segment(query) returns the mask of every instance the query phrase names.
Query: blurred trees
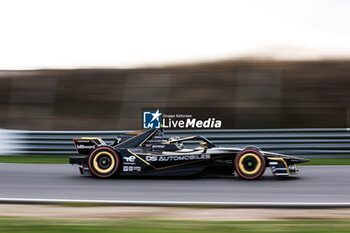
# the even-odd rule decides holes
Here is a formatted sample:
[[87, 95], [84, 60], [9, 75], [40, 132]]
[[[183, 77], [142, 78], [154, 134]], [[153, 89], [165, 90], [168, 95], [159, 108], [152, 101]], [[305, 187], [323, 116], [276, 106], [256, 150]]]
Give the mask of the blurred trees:
[[350, 61], [321, 61], [297, 62], [259, 61], [249, 60], [245, 61], [234, 61], [144, 69], [124, 70], [49, 70], [27, 71], [0, 71], [0, 128], [60, 130], [99, 130], [136, 129], [141, 127], [141, 108], [182, 107], [198, 108], [202, 107], [227, 109], [227, 114], [231, 115], [234, 128], [299, 128], [322, 127], [349, 127], [347, 113], [350, 101]]

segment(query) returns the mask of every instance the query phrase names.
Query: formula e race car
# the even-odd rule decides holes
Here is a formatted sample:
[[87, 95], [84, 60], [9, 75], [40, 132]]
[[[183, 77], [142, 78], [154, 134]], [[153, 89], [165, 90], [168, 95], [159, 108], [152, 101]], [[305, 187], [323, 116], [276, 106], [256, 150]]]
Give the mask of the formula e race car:
[[[163, 138], [163, 129], [149, 129], [151, 130], [138, 131], [118, 136], [113, 144], [108, 145], [100, 138], [79, 138], [73, 139], [75, 147], [80, 156], [70, 157], [70, 163], [79, 165], [80, 173], [84, 175], [93, 175], [99, 178], [109, 178], [115, 176], [166, 176], [219, 175], [217, 176], [228, 175], [233, 176], [236, 172], [240, 178], [251, 180], [258, 178], [263, 175], [266, 167], [270, 167], [274, 176], [288, 176], [298, 172], [295, 164], [310, 161], [307, 159], [263, 151], [254, 146], [249, 146], [242, 148], [216, 147], [213, 143], [203, 136], [195, 136], [183, 138], [175, 137], [165, 140]], [[198, 147], [190, 148], [184, 148], [192, 142], [199, 142]]]

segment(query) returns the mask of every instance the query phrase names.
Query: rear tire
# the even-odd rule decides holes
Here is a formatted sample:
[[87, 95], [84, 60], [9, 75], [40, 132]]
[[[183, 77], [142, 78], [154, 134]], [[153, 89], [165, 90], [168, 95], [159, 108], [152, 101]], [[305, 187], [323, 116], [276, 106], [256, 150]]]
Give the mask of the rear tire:
[[264, 156], [258, 150], [250, 149], [244, 149], [236, 156], [234, 164], [235, 168], [235, 170], [240, 177], [244, 179], [251, 180], [257, 179], [262, 176], [265, 170], [266, 165]]
[[94, 151], [92, 151], [89, 157], [88, 164], [90, 170], [93, 175], [99, 178], [109, 178], [117, 174], [118, 174], [120, 165], [120, 160], [118, 155], [112, 148], [104, 146], [96, 148]]

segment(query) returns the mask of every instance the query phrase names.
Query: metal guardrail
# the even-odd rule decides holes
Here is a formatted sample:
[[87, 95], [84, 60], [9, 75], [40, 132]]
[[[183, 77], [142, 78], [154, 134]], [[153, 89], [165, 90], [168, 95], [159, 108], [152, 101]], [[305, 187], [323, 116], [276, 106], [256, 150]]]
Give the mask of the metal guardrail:
[[[243, 147], [249, 145], [254, 145], [259, 147], [264, 150], [298, 156], [317, 157], [350, 157], [350, 129], [344, 128], [336, 128], [334, 129], [265, 129], [225, 130], [165, 130], [165, 138], [176, 136], [184, 137], [192, 135], [203, 135], [213, 142], [218, 146]], [[129, 132], [131, 131], [37, 131], [15, 130], [8, 130], [0, 129], [0, 155], [72, 155], [76, 154], [72, 139], [78, 137], [100, 137], [108, 143], [112, 143], [117, 135]]]

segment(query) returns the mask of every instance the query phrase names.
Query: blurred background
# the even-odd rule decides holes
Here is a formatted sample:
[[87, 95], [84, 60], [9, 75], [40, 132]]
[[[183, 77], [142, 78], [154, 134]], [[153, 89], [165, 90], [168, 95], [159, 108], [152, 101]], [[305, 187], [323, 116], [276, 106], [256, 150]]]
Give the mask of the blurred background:
[[231, 121], [230, 128], [239, 129], [280, 128], [349, 128], [350, 46], [350, 17], [348, 13], [350, 3], [344, 0], [332, 1], [277, 1], [273, 0], [259, 1], [179, 1], [171, 3], [155, 0], [145, 2], [136, 0], [124, 2], [118, 1], [49, 1], [35, 0], [31, 2], [17, 0], [0, 2], [0, 128], [38, 130], [128, 130], [141, 128], [141, 108], [183, 107], [192, 108], [195, 114], [197, 108], [221, 108]]
[[[181, 0], [173, 3], [156, 0], [146, 1], [73, 1], [16, 0], [0, 2], [0, 139], [0, 154], [74, 154], [71, 138], [78, 136], [100, 136], [111, 142], [118, 133], [142, 128], [142, 108], [155, 109], [169, 108], [190, 109], [186, 114], [198, 115], [205, 109], [218, 119], [224, 117], [224, 129], [249, 131], [232, 131], [213, 135], [209, 132], [199, 132], [221, 145], [231, 145], [244, 146], [248, 143], [260, 146], [264, 149], [301, 155], [328, 156], [335, 154], [342, 156], [350, 154], [350, 135], [346, 132], [350, 125], [350, 43], [350, 2], [345, 0], [299, 1], [256, 0], [240, 1], [185, 1]], [[188, 132], [176, 132], [182, 137]]]
[[[147, 107], [160, 108], [164, 107], [193, 108], [190, 112], [196, 114], [196, 108], [220, 108], [231, 122], [231, 127], [237, 129], [282, 128], [340, 128], [349, 127], [350, 87], [350, 60], [299, 61], [234, 60], [190, 65], [181, 65], [158, 68], [122, 69], [85, 69], [63, 70], [15, 70], [0, 71], [0, 127], [11, 129], [48, 130], [127, 130], [141, 128], [142, 108]], [[214, 117], [220, 113], [213, 112]]]

